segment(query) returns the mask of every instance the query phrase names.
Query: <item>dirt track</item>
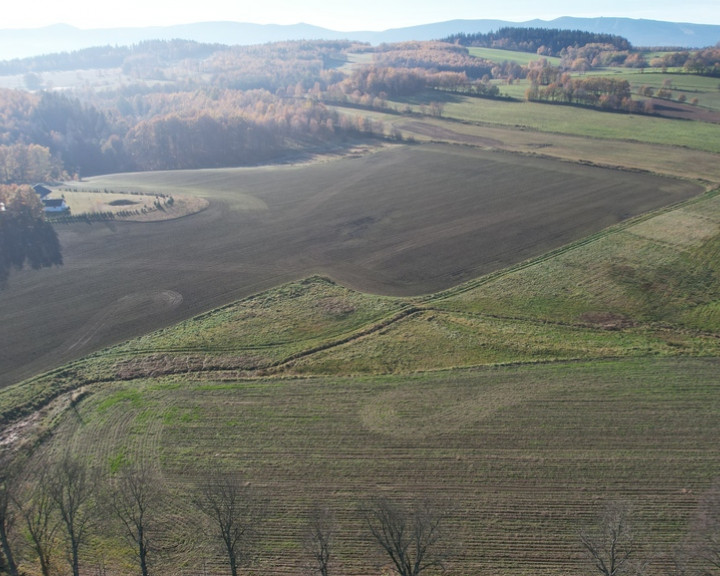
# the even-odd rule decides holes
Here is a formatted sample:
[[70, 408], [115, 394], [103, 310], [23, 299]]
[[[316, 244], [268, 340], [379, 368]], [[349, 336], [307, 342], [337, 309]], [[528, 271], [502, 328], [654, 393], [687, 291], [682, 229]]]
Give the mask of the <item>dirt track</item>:
[[411, 295], [435, 291], [548, 251], [634, 215], [702, 192], [699, 187], [679, 181], [454, 146], [398, 147], [363, 157], [307, 166], [120, 176], [102, 180], [128, 188], [129, 181], [173, 187], [205, 188], [210, 207], [200, 213], [173, 221], [150, 223], [77, 224], [58, 226], [65, 262], [63, 268], [16, 273], [0, 297], [0, 386], [5, 386], [88, 353], [292, 279], [320, 272], [361, 290], [394, 295]]

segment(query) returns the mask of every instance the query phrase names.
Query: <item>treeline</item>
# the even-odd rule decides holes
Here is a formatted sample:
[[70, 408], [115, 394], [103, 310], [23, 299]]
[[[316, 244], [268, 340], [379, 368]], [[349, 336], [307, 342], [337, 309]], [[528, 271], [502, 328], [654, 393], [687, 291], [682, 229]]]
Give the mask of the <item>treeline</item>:
[[[41, 180], [53, 179], [58, 173], [79, 174], [92, 174], [116, 168], [104, 158], [102, 146], [120, 125], [112, 120], [110, 115], [89, 104], [84, 104], [77, 99], [55, 92], [45, 92], [37, 94], [11, 90], [0, 90], [0, 141], [4, 172], [0, 174], [5, 183], [33, 183], [38, 181], [37, 177], [43, 174], [48, 175]], [[21, 159], [25, 165], [16, 165]]]
[[642, 53], [629, 50], [618, 50], [610, 44], [602, 44], [592, 43], [578, 47], [568, 47], [560, 51], [561, 64], [564, 69], [582, 72], [597, 68], [612, 66], [634, 68], [647, 68], [648, 63]]
[[6, 283], [12, 270], [19, 270], [26, 266], [36, 269], [62, 264], [62, 257], [58, 237], [51, 225], [45, 219], [42, 205], [32, 188], [28, 186], [0, 186], [0, 288]]
[[[64, 177], [78, 177], [121, 171], [232, 166], [269, 161], [292, 151], [339, 142], [362, 134], [398, 138], [397, 129], [386, 134], [381, 125], [355, 112], [340, 113], [324, 102], [383, 107], [387, 98], [412, 95], [430, 88], [493, 96], [486, 82], [475, 88], [477, 74], [489, 75], [491, 63], [469, 56], [466, 48], [440, 43], [410, 43], [376, 49], [343, 41], [313, 42], [288, 42], [213, 51], [207, 58], [184, 59], [169, 67], [157, 66], [148, 42], [145, 50], [125, 58], [123, 65], [135, 81], [109, 89], [69, 92], [0, 90], [0, 179], [5, 182], [30, 183]], [[348, 74], [338, 69], [350, 50], [373, 51], [374, 63]], [[178, 57], [213, 48], [205, 45], [160, 42], [157, 52]]]
[[564, 74], [545, 86], [534, 82], [526, 92], [526, 98], [530, 101], [545, 101], [590, 106], [608, 110], [620, 110], [630, 112], [642, 112], [641, 104], [631, 99], [631, 89], [628, 81], [602, 77], [572, 78], [568, 74]]
[[[118, 564], [133, 565], [135, 574], [173, 573], [184, 560], [172, 554], [181, 542], [195, 542], [196, 569], [209, 562], [236, 576], [269, 550], [265, 543], [268, 517], [283, 504], [278, 494], [265, 494], [238, 473], [209, 470], [200, 478], [184, 478], [181, 485], [167, 486], [158, 467], [145, 463], [137, 466], [124, 456], [112, 459], [101, 469], [91, 469], [79, 458], [66, 451], [39, 464], [10, 453], [0, 453], [0, 574], [16, 576], [27, 573], [47, 575], [62, 573], [62, 563], [73, 575], [111, 572]], [[337, 559], [337, 543], [344, 537], [339, 519], [356, 515], [364, 530], [354, 534], [354, 542], [364, 541], [373, 552], [367, 564], [379, 563], [399, 576], [434, 574], [451, 569], [459, 551], [453, 544], [452, 511], [447, 502], [426, 500], [406, 495], [401, 499], [371, 494], [353, 510], [333, 510], [321, 497], [302, 511], [294, 524], [295, 545], [284, 547], [308, 573], [323, 576], [342, 573], [342, 562]], [[629, 502], [608, 500], [598, 509], [595, 518], [583, 517], [574, 528], [575, 551], [584, 555], [589, 573], [605, 576], [643, 576], [654, 563], [653, 572], [690, 576], [705, 576], [716, 573], [720, 549], [720, 485], [716, 484], [699, 497], [695, 511], [689, 514], [685, 532], [666, 550], [659, 550]], [[102, 546], [113, 548], [112, 565], [104, 565]]]
[[[222, 566], [233, 576], [237, 576], [267, 547], [262, 545], [269, 508], [276, 503], [253, 487], [240, 474], [209, 471], [201, 480], [186, 482], [186, 493], [180, 498], [168, 491], [158, 469], [149, 465], [133, 465], [125, 459], [113, 462], [104, 470], [90, 469], [78, 458], [67, 452], [38, 469], [0, 452], [0, 574], [19, 576], [29, 571], [47, 576], [60, 573], [62, 563], [76, 576], [92, 570], [104, 574], [115, 566], [92, 565], [93, 548], [104, 541], [114, 546], [118, 553], [112, 555], [116, 563], [133, 564], [141, 576], [153, 573], [173, 573], [177, 566], [170, 558], [178, 540], [193, 541], [204, 562]], [[365, 526], [365, 540], [376, 547], [376, 556], [383, 557], [382, 564], [389, 563], [399, 576], [417, 576], [442, 567], [448, 558], [449, 535], [445, 527], [446, 510], [426, 501], [401, 501], [379, 496], [368, 499], [357, 513]], [[335, 512], [318, 500], [298, 521], [298, 540], [293, 553], [301, 558], [309, 573], [329, 576], [338, 564], [334, 550], [339, 530]], [[191, 532], [179, 533], [178, 520]]]
[[66, 175], [59, 159], [51, 154], [49, 148], [35, 144], [15, 144], [11, 145], [0, 145], [0, 184], [49, 182], [61, 179]]
[[339, 81], [345, 76], [335, 69], [346, 61], [346, 52], [359, 46], [347, 41], [296, 41], [250, 46], [237, 46], [216, 52], [210, 57], [199, 64], [199, 71], [204, 78], [202, 83], [219, 88], [228, 88], [240, 90], [263, 89], [273, 92], [279, 89], [286, 91], [291, 85], [293, 92], [299, 83], [303, 92], [311, 89], [316, 82], [326, 85]]
[[102, 110], [60, 93], [24, 94], [20, 101], [16, 92], [0, 90], [0, 107], [14, 108], [11, 122], [0, 129], [0, 142], [14, 142], [0, 146], [0, 176], [4, 182], [29, 183], [51, 180], [66, 173], [74, 177], [121, 171], [244, 165], [268, 160], [290, 151], [364, 133], [382, 133], [382, 128], [348, 115], [340, 115], [320, 102], [304, 97], [288, 97], [263, 90], [209, 90], [141, 95], [126, 103], [124, 115], [118, 109]]
[[547, 56], [560, 56], [563, 49], [570, 47], [580, 47], [589, 44], [606, 44], [611, 46], [616, 50], [631, 50], [631, 43], [621, 36], [603, 33], [596, 33], [577, 30], [570, 30], [539, 28], [505, 27], [495, 32], [470, 34], [462, 33], [449, 36], [443, 41], [469, 46], [496, 48], [534, 53]]
[[433, 42], [406, 42], [397, 44], [381, 46], [374, 56], [374, 63], [380, 67], [393, 67], [409, 69], [419, 68], [435, 72], [451, 72], [462, 73], [471, 79], [478, 79], [490, 73], [494, 65], [492, 62], [483, 59], [470, 56], [466, 47], [449, 43]]
[[541, 101], [597, 107], [607, 110], [634, 112], [641, 112], [645, 111], [640, 103], [632, 100], [631, 88], [628, 81], [607, 77], [596, 76], [584, 77], [574, 77], [560, 68], [550, 65], [545, 61], [541, 61], [529, 67], [527, 77], [531, 84], [526, 91], [526, 99], [530, 101]]
[[650, 66], [664, 69], [673, 68], [683, 68], [686, 72], [705, 76], [720, 77], [720, 48], [708, 48], [703, 50], [693, 51], [681, 51], [665, 54], [650, 61]]
[[260, 90], [239, 93], [235, 91], [227, 90], [217, 94], [195, 94], [192, 102], [187, 102], [181, 95], [167, 96], [154, 104], [158, 112], [132, 126], [121, 141], [118, 137], [105, 148], [106, 154], [114, 154], [119, 164], [127, 164], [141, 170], [213, 167], [251, 164], [270, 160], [281, 152], [321, 144], [335, 138], [373, 130], [347, 116], [342, 116], [320, 103], [304, 99], [280, 98], [266, 91]]
[[157, 62], [167, 63], [188, 58], [205, 58], [219, 50], [227, 49], [225, 45], [200, 43], [192, 41], [178, 39], [166, 41], [160, 40], [144, 41], [132, 46], [110, 46], [92, 47], [75, 51], [56, 53], [31, 57], [0, 61], [0, 74], [4, 75], [88, 69], [99, 69], [118, 68], [138, 57], [152, 58]]

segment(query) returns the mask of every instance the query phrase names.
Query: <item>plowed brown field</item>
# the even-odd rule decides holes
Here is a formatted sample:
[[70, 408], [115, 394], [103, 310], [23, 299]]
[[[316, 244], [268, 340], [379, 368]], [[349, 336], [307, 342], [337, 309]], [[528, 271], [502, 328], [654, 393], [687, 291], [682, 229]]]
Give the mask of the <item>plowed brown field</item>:
[[58, 225], [65, 263], [61, 268], [15, 273], [0, 297], [0, 386], [4, 386], [111, 344], [153, 330], [280, 283], [314, 273], [326, 274], [354, 288], [383, 294], [412, 295], [435, 291], [544, 253], [630, 217], [702, 193], [696, 184], [648, 175], [454, 146], [425, 145], [397, 147], [365, 156], [312, 165], [228, 170], [131, 174], [93, 179], [89, 185], [114, 189], [197, 194], [211, 201], [208, 210], [177, 220], [155, 223], [103, 223]]

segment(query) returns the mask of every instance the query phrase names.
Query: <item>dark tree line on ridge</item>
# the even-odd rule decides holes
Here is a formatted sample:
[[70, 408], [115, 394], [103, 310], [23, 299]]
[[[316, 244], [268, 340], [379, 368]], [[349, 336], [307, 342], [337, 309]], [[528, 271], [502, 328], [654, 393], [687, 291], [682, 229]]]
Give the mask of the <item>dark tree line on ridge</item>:
[[606, 44], [611, 46], [616, 50], [630, 50], [632, 46], [628, 40], [620, 36], [604, 33], [596, 33], [577, 30], [571, 30], [540, 28], [504, 27], [495, 32], [468, 34], [462, 33], [449, 36], [443, 40], [465, 46], [487, 47], [535, 53], [547, 56], [561, 56], [561, 51], [569, 47], [578, 47], [590, 44]]

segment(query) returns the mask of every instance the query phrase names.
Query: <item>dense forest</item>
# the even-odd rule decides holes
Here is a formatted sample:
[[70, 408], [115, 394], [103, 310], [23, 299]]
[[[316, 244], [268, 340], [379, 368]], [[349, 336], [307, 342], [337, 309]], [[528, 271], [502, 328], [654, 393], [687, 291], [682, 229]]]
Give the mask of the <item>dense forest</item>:
[[505, 27], [495, 32], [471, 34], [458, 34], [447, 37], [444, 41], [465, 46], [472, 46], [496, 48], [536, 53], [547, 56], [561, 56], [561, 52], [568, 47], [580, 47], [589, 44], [606, 44], [619, 51], [630, 50], [632, 46], [628, 40], [620, 36], [602, 33], [594, 33], [577, 30], [570, 30], [535, 28]]
[[[0, 90], [0, 184], [36, 183], [112, 172], [247, 165], [276, 160], [299, 151], [319, 150], [361, 137], [401, 138], [400, 131], [377, 124], [364, 110], [372, 108], [402, 112], [410, 109], [397, 101], [422, 94], [430, 114], [441, 114], [442, 91], [481, 97], [499, 97], [498, 83], [526, 79], [532, 84], [526, 95], [527, 99], [649, 113], [630, 96], [628, 84], [604, 82], [569, 75], [605, 66], [681, 68], [694, 74], [720, 75], [720, 49], [667, 53], [647, 61], [625, 39], [612, 35], [560, 30], [505, 28], [495, 33], [452, 36], [453, 42], [409, 42], [376, 46], [345, 41], [304, 41], [233, 47], [180, 40], [146, 42], [130, 47], [104, 47], [0, 63], [0, 74], [23, 73], [27, 90]], [[471, 44], [526, 50], [561, 57], [559, 66], [542, 59], [523, 65], [508, 61], [490, 61], [470, 54]], [[115, 78], [101, 88], [86, 86], [69, 90], [52, 89], [52, 71], [89, 68], [90, 73]]]
[[70, 52], [60, 52], [39, 56], [0, 61], [0, 75], [35, 73], [39, 72], [87, 69], [108, 69], [132, 64], [133, 59], [153, 59], [159, 63], [166, 63], [189, 58], [204, 58], [219, 50], [227, 49], [227, 46], [219, 44], [208, 44], [182, 40], [159, 41], [147, 41], [131, 46], [98, 46]]
[[[146, 44], [147, 51], [134, 50], [121, 62], [123, 73], [133, 81], [110, 90], [68, 94], [57, 91], [0, 91], [0, 182], [33, 182], [116, 171], [244, 165], [268, 160], [288, 152], [372, 131], [373, 125], [338, 114], [308, 94], [345, 77], [334, 75], [326, 63], [340, 46], [323, 43], [277, 44], [269, 47], [228, 48], [206, 55], [207, 45], [191, 49], [193, 43], [161, 42]], [[174, 61], [163, 62], [160, 55], [174, 55]], [[188, 60], [189, 53], [206, 57]]]
[[[174, 41], [145, 43], [131, 49], [97, 49], [64, 56], [38, 58], [38, 69], [55, 61], [61, 70], [66, 62], [109, 63], [119, 67], [127, 81], [105, 90], [83, 90], [70, 93], [50, 90], [22, 91], [0, 90], [0, 183], [28, 183], [118, 171], [234, 166], [266, 162], [296, 151], [335, 145], [359, 136], [399, 137], [363, 115], [345, 108], [341, 113], [329, 103], [384, 107], [388, 98], [412, 95], [427, 89], [462, 87], [491, 72], [492, 63], [470, 56], [465, 48], [439, 43], [408, 43], [376, 49], [348, 42], [291, 42], [249, 47], [221, 47]], [[350, 73], [341, 70], [349, 52], [374, 52], [371, 64], [355, 67]]]

